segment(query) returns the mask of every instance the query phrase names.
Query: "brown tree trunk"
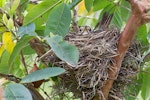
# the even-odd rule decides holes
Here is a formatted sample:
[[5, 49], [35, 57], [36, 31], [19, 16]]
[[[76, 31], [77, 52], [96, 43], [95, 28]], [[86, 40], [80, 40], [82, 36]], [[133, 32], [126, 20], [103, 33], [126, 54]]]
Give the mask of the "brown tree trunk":
[[[119, 55], [114, 58], [115, 62], [115, 63], [116, 64], [112, 65], [113, 71], [111, 70], [109, 70], [109, 75], [110, 79], [108, 79], [105, 85], [102, 89], [102, 91], [104, 95], [105, 99], [107, 99], [109, 92], [112, 86], [114, 81], [117, 77], [123, 60], [126, 53], [131, 43], [131, 42], [135, 35], [138, 28], [143, 24], [150, 22], [150, 17], [147, 13], [150, 9], [150, 0], [140, 0], [142, 1], [136, 0], [129, 0], [130, 3], [132, 8], [132, 12], [130, 17], [122, 33], [121, 34], [120, 38], [118, 42], [118, 47], [117, 51]], [[95, 96], [94, 100], [100, 100], [100, 97], [96, 96]]]

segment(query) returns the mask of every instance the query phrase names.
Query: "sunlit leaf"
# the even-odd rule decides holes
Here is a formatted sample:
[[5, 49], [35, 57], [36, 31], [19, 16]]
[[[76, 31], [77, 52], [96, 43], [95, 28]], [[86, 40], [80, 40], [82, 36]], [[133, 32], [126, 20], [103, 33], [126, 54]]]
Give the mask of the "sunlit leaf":
[[88, 10], [86, 11], [90, 11], [93, 5], [94, 0], [84, 0], [86, 9]]
[[12, 16], [19, 5], [20, 1], [20, 0], [13, 0], [11, 5], [11, 9], [10, 9]]
[[79, 57], [79, 53], [77, 49], [74, 45], [72, 45], [65, 41], [63, 39], [61, 36], [57, 36], [57, 35], [50, 38], [46, 38], [47, 43], [51, 46], [51, 48], [57, 56], [58, 57], [62, 60], [64, 61], [73, 67], [75, 67], [78, 63]]
[[47, 68], [39, 70], [38, 70], [26, 76], [22, 79], [21, 83], [29, 83], [41, 80], [46, 79], [50, 79], [48, 78], [53, 77], [61, 74], [65, 72], [65, 69], [57, 67], [49, 67], [51, 68]]
[[83, 16], [87, 14], [87, 11], [85, 7], [84, 0], [82, 0], [78, 5], [78, 11], [77, 12], [79, 16]]
[[43, 2], [37, 5], [31, 9], [25, 17], [23, 24], [26, 25], [32, 22], [44, 14], [48, 11], [50, 10], [55, 6], [61, 2], [61, 0], [44, 0]]
[[0, 7], [3, 7], [6, 1], [7, 0], [0, 0]]
[[11, 18], [8, 20], [7, 27], [10, 31], [11, 30], [14, 28], [14, 23], [12, 19]]
[[7, 14], [3, 14], [3, 21], [6, 26], [8, 22], [8, 19], [6, 15]]
[[50, 31], [51, 32], [55, 34], [63, 36], [63, 37], [66, 36], [67, 32], [68, 32], [71, 21], [71, 12], [69, 8], [66, 4], [62, 3], [58, 5], [53, 9], [52, 10], [49, 15], [47, 23], [46, 22], [45, 36], [49, 36]]
[[10, 32], [4, 32], [2, 38], [4, 47], [10, 54], [12, 52], [15, 46], [15, 42], [14, 44], [12, 37], [12, 33]]
[[2, 54], [5, 49], [3, 44], [0, 48], [0, 58]]
[[5, 96], [7, 100], [32, 100], [32, 96], [31, 96], [30, 92], [24, 85], [15, 83], [16, 84], [8, 84], [5, 89], [4, 96], [4, 98]]

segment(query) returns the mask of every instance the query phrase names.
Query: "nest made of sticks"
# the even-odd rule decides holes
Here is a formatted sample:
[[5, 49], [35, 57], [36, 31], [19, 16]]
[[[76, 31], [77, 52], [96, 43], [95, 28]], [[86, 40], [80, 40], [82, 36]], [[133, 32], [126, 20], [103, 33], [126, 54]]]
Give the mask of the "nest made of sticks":
[[[83, 98], [81, 99], [86, 100], [90, 100], [94, 97], [96, 93], [101, 94], [102, 99], [103, 98], [103, 94], [101, 90], [101, 89], [105, 84], [108, 78], [108, 70], [113, 70], [111, 67], [111, 66], [113, 62], [113, 57], [114, 57], [118, 54], [116, 53], [117, 47], [117, 43], [119, 38], [120, 32], [115, 28], [110, 28], [112, 29], [108, 29], [101, 31], [96, 31], [98, 32], [91, 31], [85, 34], [84, 35], [84, 31], [82, 34], [78, 33], [70, 33], [66, 36], [65, 40], [66, 40], [70, 43], [75, 45], [78, 49], [80, 54], [79, 55], [79, 61], [77, 67], [75, 67], [75, 68], [69, 65], [68, 65], [63, 61], [62, 61], [56, 57], [56, 56], [52, 51], [51, 56], [51, 57], [49, 60], [52, 65], [55, 65], [60, 66], [66, 69], [67, 71], [68, 72], [60, 76], [61, 81], [59, 85], [66, 91], [63, 92], [69, 91], [74, 93], [75, 97]], [[122, 76], [125, 77], [125, 76], [126, 75]]]
[[101, 86], [102, 88], [108, 78], [108, 74], [107, 70], [112, 68], [110, 64], [113, 63], [112, 58], [117, 55], [116, 52], [116, 47], [119, 35], [119, 31], [116, 29], [110, 29], [99, 32], [95, 32], [91, 31], [91, 32], [87, 34], [81, 33], [83, 34], [75, 33], [71, 33], [67, 35], [65, 39], [70, 43], [75, 45], [78, 49], [80, 54], [79, 55], [79, 60], [78, 64], [76, 68], [74, 68], [68, 65], [64, 62], [58, 59], [55, 55], [55, 54], [52, 56], [51, 54], [51, 60], [50, 60], [53, 65], [57, 65], [62, 67], [66, 69], [68, 72], [65, 74], [61, 76], [62, 81], [61, 81], [65, 88], [66, 87], [71, 87], [68, 89], [76, 95], [76, 96], [81, 97], [87, 100], [92, 99], [97, 92], [101, 92]]

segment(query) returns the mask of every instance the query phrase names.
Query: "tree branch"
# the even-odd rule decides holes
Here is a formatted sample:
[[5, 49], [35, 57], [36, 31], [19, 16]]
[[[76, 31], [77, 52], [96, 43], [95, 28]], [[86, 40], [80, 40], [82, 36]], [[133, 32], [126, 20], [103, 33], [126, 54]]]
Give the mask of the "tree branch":
[[9, 75], [1, 73], [0, 72], [0, 77], [2, 77], [8, 80], [18, 83], [22, 80], [21, 79], [13, 75]]
[[[149, 2], [150, 0], [140, 0], [142, 1], [134, 0], [128, 0], [130, 3], [132, 8], [132, 12], [130, 17], [122, 33], [121, 34], [120, 38], [118, 42], [117, 52], [119, 55], [115, 57], [114, 56], [115, 63], [116, 64], [112, 65], [113, 71], [111, 70], [109, 70], [109, 75], [110, 79], [108, 79], [105, 85], [102, 89], [102, 91], [104, 95], [105, 99], [107, 99], [109, 92], [112, 87], [114, 80], [111, 79], [116, 79], [116, 78], [118, 75], [122, 62], [127, 51], [135, 35], [138, 28], [143, 24], [150, 22], [150, 16], [147, 15], [147, 11], [148, 12], [150, 7], [149, 6], [150, 2]], [[101, 98], [99, 97], [95, 97], [94, 100], [98, 100]]]
[[27, 67], [24, 56], [22, 50], [21, 52], [21, 60], [24, 66], [26, 73], [27, 75], [28, 73]]

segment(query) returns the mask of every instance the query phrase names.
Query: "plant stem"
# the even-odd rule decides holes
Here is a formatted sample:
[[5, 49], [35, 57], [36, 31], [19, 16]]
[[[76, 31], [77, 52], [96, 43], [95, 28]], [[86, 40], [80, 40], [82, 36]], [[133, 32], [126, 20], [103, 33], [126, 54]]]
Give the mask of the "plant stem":
[[21, 60], [24, 66], [26, 73], [27, 74], [29, 74], [27, 68], [27, 66], [25, 62], [24, 56], [22, 50], [21, 53]]

